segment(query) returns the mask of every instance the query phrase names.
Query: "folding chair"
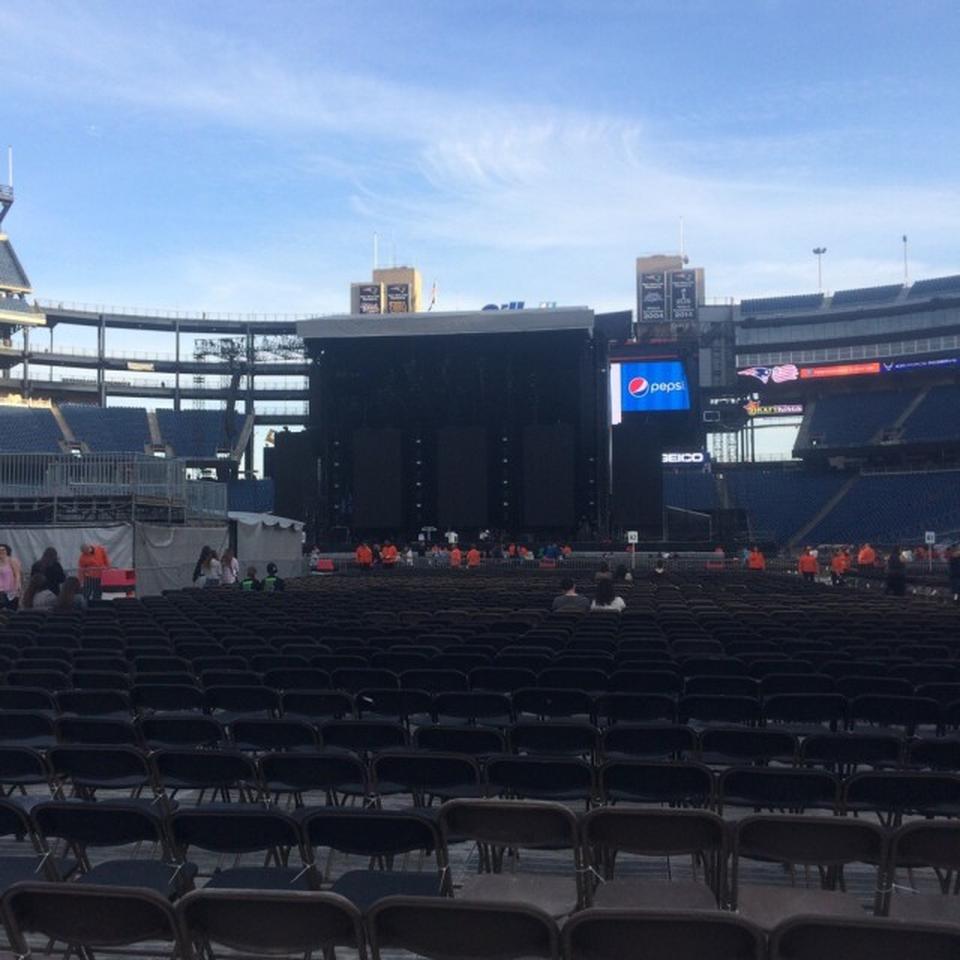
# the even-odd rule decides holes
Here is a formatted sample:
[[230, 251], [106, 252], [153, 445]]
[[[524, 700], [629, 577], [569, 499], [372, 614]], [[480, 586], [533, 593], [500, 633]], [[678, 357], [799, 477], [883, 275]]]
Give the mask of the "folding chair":
[[490, 757], [485, 763], [485, 779], [488, 793], [506, 798], [548, 800], [564, 802], [582, 802], [589, 806], [596, 793], [591, 762], [568, 757], [511, 756]]
[[119, 791], [126, 794], [127, 798], [139, 800], [145, 790], [148, 795], [141, 800], [147, 805], [156, 802], [153, 774], [146, 755], [136, 748], [122, 745], [112, 746], [75, 745], [55, 747], [48, 751], [48, 760], [57, 780], [61, 784], [68, 782], [72, 785], [75, 796], [84, 800], [94, 800], [99, 790], [101, 795], [107, 791]]
[[837, 810], [839, 805], [839, 781], [833, 774], [817, 770], [751, 767], [731, 767], [719, 776], [717, 795], [717, 811], [722, 815], [724, 807], [748, 807], [758, 812], [765, 809], [796, 813], [801, 813], [808, 809]]
[[[80, 866], [74, 882], [112, 886], [148, 888], [170, 900], [191, 889], [198, 868], [190, 862], [175, 863], [168, 849], [163, 821], [157, 811], [121, 802], [50, 801], [37, 804], [32, 811], [32, 818], [48, 849], [50, 840], [64, 840]], [[90, 849], [123, 847], [142, 843], [153, 844], [160, 854], [160, 858], [126, 857], [91, 863]]]
[[960, 775], [935, 772], [878, 772], [858, 773], [845, 781], [843, 791], [843, 808], [846, 813], [873, 812], [885, 827], [899, 827], [904, 816], [917, 815], [930, 817], [939, 816], [960, 817]]
[[[371, 858], [381, 865], [382, 869], [350, 870], [336, 878], [331, 889], [349, 900], [364, 913], [377, 900], [396, 895], [427, 897], [447, 896], [450, 888], [446, 846], [434, 820], [416, 811], [341, 808], [304, 809], [299, 815], [305, 841], [309, 849], [325, 848], [329, 851]], [[415, 852], [421, 854], [434, 854], [435, 870], [393, 870], [395, 858]]]
[[191, 957], [191, 945], [183, 934], [173, 908], [168, 899], [150, 890], [96, 885], [30, 882], [17, 884], [4, 894], [2, 904], [4, 923], [14, 951], [23, 958], [32, 955], [27, 934], [39, 934], [51, 941], [59, 941], [85, 956], [91, 956], [94, 949], [123, 947], [148, 942], [160, 941], [170, 945], [169, 956], [179, 958]]
[[765, 942], [761, 931], [743, 919], [717, 912], [695, 911], [671, 911], [615, 910], [600, 908], [582, 911], [566, 921], [562, 929], [562, 955], [565, 960], [622, 960], [627, 957], [643, 960], [766, 960]]
[[[441, 806], [439, 817], [440, 828], [448, 842], [468, 840], [478, 843], [480, 873], [464, 880], [461, 895], [466, 900], [519, 902], [538, 907], [553, 917], [567, 916], [586, 903], [585, 867], [576, 816], [564, 805], [539, 801], [452, 800]], [[520, 851], [537, 849], [566, 850], [573, 856], [570, 870], [565, 877], [516, 872]], [[509, 849], [510, 872], [504, 872], [505, 854]]]
[[481, 779], [480, 767], [472, 757], [454, 753], [434, 752], [423, 750], [407, 750], [378, 754], [372, 764], [373, 792], [380, 797], [409, 794], [415, 807], [431, 807], [434, 801], [465, 797], [483, 797], [486, 791]]
[[[960, 870], [960, 825], [955, 821], [921, 821], [907, 824], [896, 830], [891, 839], [888, 873], [889, 893], [885, 910], [890, 916], [900, 920], [925, 921], [958, 924], [960, 920], [960, 894], [956, 879]], [[930, 869], [935, 873], [937, 894], [915, 889], [916, 870]], [[909, 887], [898, 881], [897, 869], [905, 870]]]
[[960, 953], [960, 928], [946, 925], [910, 923], [898, 920], [802, 917], [784, 922], [771, 933], [769, 960], [823, 960], [827, 958], [842, 958], [846, 960], [954, 960]]
[[[880, 911], [886, 848], [885, 833], [878, 827], [859, 820], [835, 817], [804, 817], [754, 816], [738, 821], [734, 827], [733, 852], [731, 871], [731, 903], [740, 915], [768, 931], [789, 917], [804, 914], [862, 917], [864, 908], [860, 897], [846, 892], [843, 869], [847, 864], [858, 863], [874, 866], [876, 873], [872, 891], [872, 907], [875, 914]], [[763, 884], [740, 884], [743, 858], [786, 865], [795, 880], [794, 866], [816, 867], [816, 888]]]
[[[205, 885], [205, 889], [230, 888], [238, 889], [299, 890], [317, 889], [318, 884], [311, 858], [303, 844], [299, 825], [293, 818], [273, 807], [265, 808], [250, 804], [236, 804], [229, 806], [218, 804], [206, 807], [200, 806], [175, 811], [169, 818], [170, 837], [179, 861], [185, 863], [191, 847], [222, 855], [266, 854], [267, 865], [235, 866], [224, 869], [217, 868]], [[299, 864], [290, 865], [290, 856], [293, 851], [299, 852]]]
[[181, 791], [198, 791], [197, 803], [202, 803], [206, 792], [210, 791], [213, 798], [219, 798], [227, 803], [231, 801], [231, 791], [235, 791], [240, 801], [255, 801], [260, 793], [256, 768], [252, 760], [238, 752], [222, 750], [170, 749], [159, 749], [150, 757], [155, 770], [157, 787], [170, 802]]
[[397, 951], [435, 960], [517, 960], [533, 957], [559, 960], [558, 932], [555, 920], [537, 908], [519, 903], [470, 902], [457, 899], [429, 899], [393, 896], [380, 901], [371, 908], [367, 918], [371, 956], [371, 960], [380, 960], [384, 952], [392, 954]]
[[[593, 890], [592, 905], [609, 909], [718, 909], [724, 897], [726, 848], [726, 832], [723, 821], [714, 814], [704, 811], [677, 810], [673, 811], [606, 807], [590, 811], [582, 820], [582, 832], [585, 848], [596, 856], [595, 869], [600, 880]], [[619, 853], [666, 859], [666, 880], [615, 879], [615, 864]], [[673, 880], [670, 857], [691, 856], [693, 880]], [[704, 880], [696, 878], [701, 864]]]
[[364, 960], [364, 937], [361, 915], [351, 903], [337, 894], [312, 891], [237, 890], [205, 888], [188, 894], [177, 905], [177, 912], [190, 943], [200, 946], [199, 955], [215, 960], [218, 955], [217, 946], [249, 956], [298, 955], [322, 954], [325, 960], [336, 960], [335, 948], [340, 946], [359, 951], [360, 959]]
[[605, 803], [627, 802], [687, 807], [708, 808], [714, 803], [714, 781], [710, 769], [702, 764], [690, 762], [648, 762], [637, 760], [615, 760], [604, 763], [599, 772], [599, 789], [601, 801]]
[[76, 868], [76, 862], [65, 860], [56, 861], [45, 852], [37, 837], [33, 822], [22, 806], [7, 799], [0, 799], [0, 837], [14, 839], [23, 852], [14, 853], [8, 845], [0, 860], [0, 892], [18, 883], [33, 880], [56, 880], [59, 876], [68, 875]]
[[668, 724], [625, 724], [618, 724], [603, 731], [601, 742], [601, 753], [609, 759], [632, 758], [653, 760], [668, 759], [681, 760], [691, 758], [696, 754], [698, 744], [696, 735], [692, 729], [684, 725]]
[[482, 727], [437, 725], [418, 727], [414, 733], [413, 742], [418, 749], [423, 749], [463, 754], [479, 757], [506, 752], [506, 743], [504, 735], [500, 730]]

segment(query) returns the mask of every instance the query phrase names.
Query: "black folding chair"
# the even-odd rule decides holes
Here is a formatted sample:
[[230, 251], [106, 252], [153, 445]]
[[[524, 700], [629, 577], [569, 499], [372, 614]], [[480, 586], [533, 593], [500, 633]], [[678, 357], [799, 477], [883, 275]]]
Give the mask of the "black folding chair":
[[[330, 807], [301, 811], [299, 815], [306, 844], [312, 851], [318, 848], [370, 858], [382, 869], [350, 870], [336, 878], [331, 889], [349, 900], [363, 913], [377, 901], [389, 896], [399, 895], [423, 897], [446, 896], [450, 889], [446, 846], [433, 819], [418, 812]], [[393, 870], [396, 858], [411, 853], [434, 854], [435, 870]]]
[[372, 762], [373, 790], [378, 797], [409, 795], [415, 807], [430, 807], [435, 800], [443, 801], [451, 798], [484, 796], [486, 791], [482, 782], [480, 768], [475, 759], [467, 755], [421, 750], [406, 750], [378, 754]]
[[150, 890], [97, 885], [29, 882], [17, 884], [4, 894], [2, 904], [4, 923], [14, 951], [23, 958], [32, 955], [27, 934], [40, 934], [48, 940], [64, 943], [82, 956], [91, 957], [93, 950], [131, 946], [137, 944], [162, 942], [170, 945], [169, 954], [178, 958], [191, 957], [191, 947], [167, 898]]
[[[593, 888], [592, 905], [609, 909], [718, 909], [722, 904], [725, 884], [726, 832], [723, 821], [708, 811], [678, 810], [650, 810], [604, 807], [589, 812], [581, 822], [585, 848], [595, 856], [595, 871], [602, 880]], [[665, 879], [659, 880], [629, 878], [619, 879], [614, 875], [618, 853], [666, 860]], [[670, 857], [691, 856], [692, 879], [688, 881], [672, 879]], [[703, 880], [697, 877], [702, 866]]]
[[[734, 827], [733, 855], [731, 871], [731, 903], [740, 915], [768, 931], [790, 916], [803, 914], [859, 917], [864, 913], [861, 896], [846, 892], [843, 868], [854, 862], [874, 867], [875, 875], [871, 896], [874, 913], [880, 912], [887, 837], [877, 826], [849, 818], [815, 816], [808, 817], [755, 816], [739, 820]], [[779, 863], [790, 869], [794, 885], [740, 884], [743, 859]], [[794, 866], [815, 867], [814, 887], [796, 885]]]
[[518, 960], [532, 957], [559, 960], [558, 931], [555, 921], [548, 915], [534, 907], [519, 903], [489, 903], [437, 898], [429, 899], [395, 896], [381, 900], [371, 908], [367, 920], [372, 960], [380, 960], [385, 951], [391, 954], [400, 951], [414, 956], [447, 960]]
[[316, 792], [323, 793], [327, 805], [338, 806], [357, 799], [366, 801], [372, 794], [366, 766], [357, 756], [344, 751], [320, 751], [271, 753], [259, 757], [258, 766], [264, 791], [277, 802], [284, 796], [292, 798], [296, 807], [305, 807], [309, 795]]
[[205, 888], [186, 895], [177, 905], [177, 912], [189, 941], [197, 945], [202, 956], [214, 959], [221, 955], [216, 948], [223, 947], [247, 956], [302, 955], [321, 954], [327, 960], [336, 960], [335, 948], [343, 946], [357, 951], [364, 960], [364, 937], [361, 915], [351, 903], [337, 894], [298, 890], [280, 891], [258, 889], [254, 891]]
[[717, 795], [717, 811], [722, 814], [725, 807], [747, 807], [756, 811], [769, 810], [796, 813], [801, 813], [809, 809], [837, 810], [839, 805], [839, 785], [837, 777], [825, 771], [768, 767], [731, 767], [719, 776]]
[[[207, 807], [199, 806], [175, 811], [169, 818], [170, 837], [180, 863], [186, 862], [191, 847], [222, 855], [242, 856], [251, 854], [266, 855], [267, 865], [249, 866], [245, 865], [215, 870], [204, 889], [230, 888], [243, 889], [293, 890], [317, 889], [318, 884], [311, 857], [303, 844], [299, 825], [293, 818], [273, 807], [265, 808], [251, 804], [236, 804], [229, 806], [216, 804]], [[296, 850], [299, 854], [299, 863], [290, 865], [290, 856]]]
[[640, 760], [613, 760], [602, 764], [599, 773], [599, 789], [601, 801], [605, 803], [625, 802], [683, 807], [708, 808], [714, 803], [714, 782], [710, 769], [702, 764], [690, 762], [648, 762]]
[[[956, 879], [960, 874], [960, 826], [955, 820], [943, 821], [926, 820], [902, 825], [892, 836], [890, 846], [888, 886], [889, 893], [884, 912], [899, 920], [925, 921], [956, 924], [960, 923], [960, 890]], [[931, 870], [936, 880], [925, 888], [916, 889], [917, 872]], [[898, 870], [903, 870], [907, 876], [898, 880]], [[939, 893], [929, 892], [938, 888]]]

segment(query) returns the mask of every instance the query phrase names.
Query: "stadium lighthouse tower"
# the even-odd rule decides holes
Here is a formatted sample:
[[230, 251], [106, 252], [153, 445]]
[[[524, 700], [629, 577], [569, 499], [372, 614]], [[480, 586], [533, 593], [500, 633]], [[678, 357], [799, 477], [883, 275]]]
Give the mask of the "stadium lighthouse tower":
[[27, 296], [32, 293], [30, 282], [3, 228], [3, 223], [14, 201], [14, 194], [12, 182], [12, 149], [8, 155], [8, 184], [0, 184], [0, 344], [8, 347], [13, 328], [29, 324], [44, 324], [45, 316], [27, 301]]

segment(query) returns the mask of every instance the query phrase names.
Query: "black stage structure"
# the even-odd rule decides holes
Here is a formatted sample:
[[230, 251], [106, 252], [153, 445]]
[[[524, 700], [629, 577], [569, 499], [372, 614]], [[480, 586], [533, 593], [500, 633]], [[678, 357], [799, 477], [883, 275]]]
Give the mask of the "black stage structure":
[[346, 315], [299, 322], [310, 361], [311, 427], [303, 434], [280, 433], [265, 467], [276, 482], [277, 511], [307, 521], [307, 537], [324, 544], [351, 543], [359, 537], [410, 539], [425, 531], [428, 539], [442, 540], [447, 529], [472, 540], [483, 530], [522, 540], [568, 539], [599, 542], [628, 528], [642, 530], [644, 540], [662, 537], [662, 482], [660, 452], [675, 443], [679, 419], [686, 431], [690, 418], [626, 416], [612, 433], [608, 355], [622, 355], [633, 325], [630, 311], [597, 315], [585, 307], [387, 315]]

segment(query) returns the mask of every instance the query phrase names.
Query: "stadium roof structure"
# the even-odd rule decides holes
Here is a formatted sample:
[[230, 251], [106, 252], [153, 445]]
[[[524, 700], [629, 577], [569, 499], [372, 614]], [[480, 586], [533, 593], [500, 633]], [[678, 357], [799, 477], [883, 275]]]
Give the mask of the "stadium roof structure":
[[303, 339], [324, 339], [479, 334], [520, 333], [565, 330], [594, 330], [594, 311], [586, 307], [559, 307], [518, 310], [486, 310], [463, 312], [434, 312], [383, 314], [352, 314], [320, 318], [302, 321], [297, 324], [297, 332]]
[[0, 189], [0, 322], [6, 321], [18, 324], [42, 324], [46, 321], [43, 313], [35, 306], [27, 303], [26, 296], [32, 292], [30, 281], [7, 235], [2, 230], [2, 223], [13, 203], [14, 196], [12, 187], [2, 185]]

